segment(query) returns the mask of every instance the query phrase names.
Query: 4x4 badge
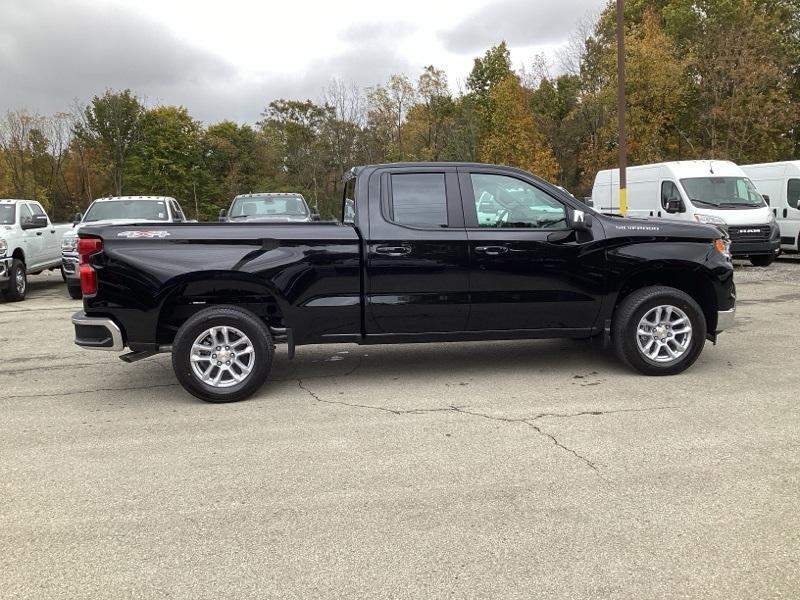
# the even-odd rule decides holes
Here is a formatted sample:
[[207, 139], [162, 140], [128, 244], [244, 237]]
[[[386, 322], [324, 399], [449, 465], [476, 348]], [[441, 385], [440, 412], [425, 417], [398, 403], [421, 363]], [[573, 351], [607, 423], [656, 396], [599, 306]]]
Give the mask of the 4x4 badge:
[[136, 239], [142, 238], [146, 239], [157, 238], [164, 238], [169, 236], [171, 232], [165, 231], [132, 230], [134, 231], [123, 231], [118, 233], [117, 237], [135, 238]]

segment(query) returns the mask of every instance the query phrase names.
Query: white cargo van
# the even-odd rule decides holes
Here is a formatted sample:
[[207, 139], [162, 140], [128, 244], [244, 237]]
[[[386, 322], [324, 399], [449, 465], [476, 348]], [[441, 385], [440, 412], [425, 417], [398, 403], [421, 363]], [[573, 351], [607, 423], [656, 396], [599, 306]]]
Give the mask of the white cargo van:
[[747, 165], [741, 167], [761, 193], [769, 198], [770, 207], [779, 225], [782, 249], [793, 252], [800, 252], [800, 161], [781, 162]]
[[[731, 252], [735, 258], [748, 258], [756, 266], [768, 266], [780, 252], [780, 232], [769, 206], [742, 169], [730, 161], [701, 160], [666, 162], [627, 168], [627, 216], [635, 218], [663, 218], [721, 225], [727, 229], [732, 241]], [[619, 169], [601, 170], [596, 177], [591, 198], [596, 209], [605, 213], [619, 213]]]

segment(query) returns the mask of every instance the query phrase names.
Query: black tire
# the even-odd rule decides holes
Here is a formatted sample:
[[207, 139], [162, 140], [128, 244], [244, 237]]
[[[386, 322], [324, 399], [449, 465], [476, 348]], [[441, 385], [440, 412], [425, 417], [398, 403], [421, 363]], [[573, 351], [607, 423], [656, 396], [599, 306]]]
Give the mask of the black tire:
[[[267, 327], [264, 322], [251, 312], [237, 307], [229, 306], [217, 306], [205, 309], [192, 316], [179, 329], [173, 342], [172, 363], [177, 378], [186, 391], [198, 398], [207, 402], [220, 403], [240, 401], [255, 393], [264, 383], [270, 371], [274, 354], [274, 343]], [[253, 347], [252, 369], [243, 381], [229, 387], [216, 387], [203, 381], [194, 373], [191, 358], [193, 344], [201, 334], [212, 327], [221, 326], [231, 327], [240, 331], [248, 337]]]
[[80, 284], [76, 285], [67, 283], [67, 287], [68, 293], [71, 299], [78, 300], [82, 299], [82, 292]]
[[766, 267], [771, 265], [774, 261], [775, 257], [771, 254], [767, 255], [760, 255], [750, 256], [749, 259], [753, 266], [762, 267]]
[[67, 281], [67, 275], [63, 267], [60, 267], [60, 272], [62, 279], [66, 284]]
[[[674, 288], [663, 286], [653, 286], [636, 290], [622, 300], [616, 309], [612, 325], [612, 339], [618, 356], [624, 363], [643, 374], [658, 376], [679, 374], [692, 365], [700, 355], [704, 346], [707, 330], [706, 320], [702, 310], [695, 300], [685, 293]], [[658, 362], [646, 356], [639, 347], [637, 330], [642, 318], [653, 309], [663, 305], [675, 307], [684, 312], [691, 324], [691, 337], [687, 347], [679, 357], [669, 362]]]
[[3, 292], [3, 297], [10, 302], [16, 302], [25, 300], [27, 289], [27, 278], [26, 267], [24, 263], [17, 259], [13, 259], [9, 272], [9, 278], [8, 287]]

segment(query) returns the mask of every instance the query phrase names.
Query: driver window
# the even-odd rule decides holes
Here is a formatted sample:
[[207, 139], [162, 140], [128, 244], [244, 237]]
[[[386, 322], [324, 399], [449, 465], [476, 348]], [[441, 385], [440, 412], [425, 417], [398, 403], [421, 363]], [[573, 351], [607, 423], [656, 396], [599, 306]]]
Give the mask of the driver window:
[[474, 173], [470, 175], [473, 188], [478, 227], [507, 228], [561, 229], [566, 227], [566, 210], [563, 204], [536, 187], [516, 178], [502, 175]]
[[663, 181], [661, 187], [661, 202], [662, 206], [666, 211], [668, 201], [673, 200], [680, 200], [681, 198], [679, 191], [675, 183], [671, 181]]

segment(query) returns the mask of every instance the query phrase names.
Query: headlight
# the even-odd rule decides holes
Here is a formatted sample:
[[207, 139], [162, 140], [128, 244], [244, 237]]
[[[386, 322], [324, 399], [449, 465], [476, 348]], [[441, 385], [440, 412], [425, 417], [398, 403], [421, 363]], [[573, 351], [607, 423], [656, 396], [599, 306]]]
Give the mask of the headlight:
[[727, 225], [724, 219], [711, 215], [695, 214], [694, 217], [699, 223], [718, 225]]
[[62, 239], [61, 248], [62, 252], [73, 253], [76, 251], [77, 243], [77, 237], [71, 236], [66, 236]]
[[7, 251], [7, 244], [6, 240], [0, 238], [0, 257], [5, 256]]
[[768, 222], [771, 224], [776, 224], [777, 222], [776, 218], [774, 213], [770, 210], [768, 213]]

